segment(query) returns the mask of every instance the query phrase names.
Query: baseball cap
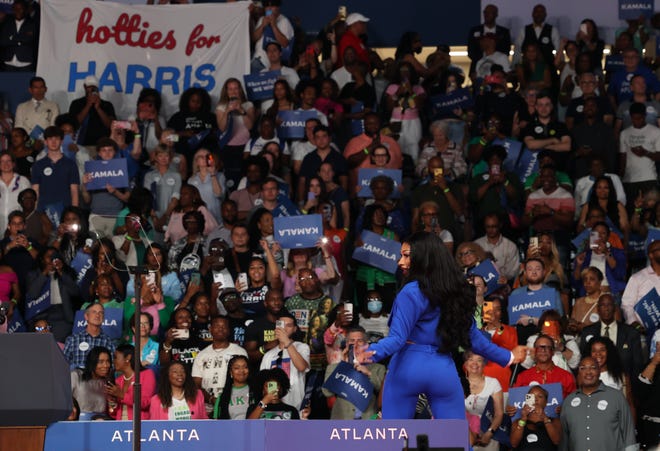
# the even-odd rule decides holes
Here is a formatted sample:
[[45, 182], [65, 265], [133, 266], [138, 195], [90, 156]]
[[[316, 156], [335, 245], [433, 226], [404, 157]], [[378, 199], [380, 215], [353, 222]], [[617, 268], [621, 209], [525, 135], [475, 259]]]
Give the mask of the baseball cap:
[[84, 85], [87, 86], [92, 86], [99, 87], [99, 83], [98, 79], [94, 76], [92, 75], [88, 75], [90, 76], [85, 77], [84, 81]]
[[360, 22], [368, 22], [371, 20], [370, 19], [359, 13], [352, 13], [347, 16], [346, 21], [345, 21], [347, 26], [350, 26], [355, 23]]

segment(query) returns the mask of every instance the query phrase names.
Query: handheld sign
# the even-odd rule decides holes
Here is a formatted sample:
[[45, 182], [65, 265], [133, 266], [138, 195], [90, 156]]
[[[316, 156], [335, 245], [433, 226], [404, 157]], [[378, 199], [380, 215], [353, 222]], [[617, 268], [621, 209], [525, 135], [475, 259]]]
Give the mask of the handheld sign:
[[317, 242], [323, 235], [323, 231], [322, 218], [320, 214], [314, 214], [310, 215], [288, 216], [274, 217], [274, 235], [275, 239], [283, 249], [304, 248], [308, 248], [315, 247]]
[[363, 243], [362, 247], [359, 247], [354, 250], [352, 257], [356, 260], [383, 270], [394, 275], [397, 269], [398, 259], [401, 243], [384, 237], [368, 230], [363, 230], [361, 237]]
[[440, 116], [451, 115], [455, 109], [460, 108], [464, 110], [470, 108], [474, 105], [474, 101], [467, 88], [461, 88], [455, 90], [448, 94], [431, 97], [431, 103], [435, 117]]
[[367, 198], [371, 198], [373, 194], [372, 193], [369, 185], [372, 178], [379, 175], [383, 175], [391, 178], [394, 182], [394, 189], [390, 197], [391, 198], [398, 198], [402, 195], [398, 189], [402, 182], [402, 170], [396, 169], [382, 169], [360, 168], [358, 171], [358, 185], [360, 189], [358, 192], [358, 197]]
[[[544, 410], [545, 413], [548, 417], [553, 418], [557, 417], [556, 408], [557, 406], [562, 404], [563, 400], [562, 387], [560, 383], [553, 383], [549, 384], [537, 384], [548, 392], [548, 397], [547, 404]], [[516, 407], [517, 411], [512, 420], [513, 423], [520, 418], [522, 409], [525, 401], [525, 396], [531, 388], [531, 386], [525, 386], [523, 387], [513, 387], [509, 389], [509, 393], [508, 404]]]
[[[511, 447], [510, 440], [511, 419], [508, 415], [504, 415], [501, 424], [495, 431], [493, 438], [495, 440], [507, 447]], [[495, 414], [494, 409], [494, 401], [491, 395], [488, 400], [481, 417], [480, 427], [482, 432], [488, 431], [490, 429], [494, 419]]]
[[254, 101], [271, 99], [273, 96], [273, 88], [275, 83], [281, 75], [281, 70], [275, 70], [273, 71], [269, 71], [258, 73], [244, 75], [244, 80], [247, 96], [249, 100]]
[[109, 160], [92, 160], [85, 162], [85, 172], [91, 174], [92, 178], [90, 182], [85, 185], [87, 190], [105, 190], [106, 183], [116, 188], [121, 188], [128, 187], [128, 172], [126, 159], [120, 158]]
[[[356, 136], [361, 135], [364, 131], [364, 121], [361, 119], [351, 119], [351, 126], [352, 136]], [[351, 106], [351, 113], [358, 113], [364, 111], [364, 103], [359, 101], [358, 101]]]
[[486, 259], [478, 265], [470, 270], [468, 274], [473, 274], [483, 277], [487, 289], [486, 296], [497, 290], [501, 285], [498, 284], [498, 280], [500, 275], [494, 264], [492, 260]]
[[556, 301], [557, 293], [555, 288], [545, 287], [535, 291], [531, 291], [524, 288], [515, 291], [510, 295], [508, 308], [509, 320], [509, 325], [515, 325], [523, 314], [536, 318], [540, 317], [543, 312], [550, 309], [557, 309]]
[[19, 309], [14, 309], [12, 316], [12, 318], [8, 320], [7, 331], [8, 334], [14, 333], [27, 332], [27, 328], [25, 320], [23, 319]]
[[635, 304], [634, 309], [642, 324], [649, 334], [650, 336], [660, 325], [660, 296], [655, 288], [653, 288]]
[[43, 136], [44, 130], [40, 125], [36, 125], [32, 130], [30, 134], [30, 138], [34, 140], [43, 140]]
[[655, 3], [653, 0], [619, 0], [618, 5], [619, 19], [623, 20], [634, 19], [639, 19], [641, 15], [648, 19], [653, 15]]
[[318, 113], [314, 110], [310, 111], [298, 110], [290, 110], [286, 111], [282, 111], [278, 112], [278, 118], [282, 120], [277, 132], [279, 138], [284, 139], [302, 139], [305, 135], [305, 122], [309, 119], [318, 118]]
[[50, 279], [51, 278], [47, 278], [42, 288], [38, 297], [34, 299], [26, 299], [25, 319], [28, 321], [30, 320], [40, 313], [50, 308], [51, 304]]
[[523, 184], [528, 177], [539, 170], [538, 152], [533, 152], [526, 148], [523, 148], [521, 152], [517, 163], [515, 167], [514, 171], [520, 180]]
[[618, 71], [624, 67], [622, 55], [608, 55], [605, 60], [605, 71], [609, 73], [613, 73]]
[[500, 145], [504, 147], [507, 151], [507, 155], [502, 165], [504, 169], [508, 172], [515, 172], [515, 168], [517, 164], [523, 149], [523, 144], [519, 141], [508, 138], [506, 138], [503, 140], [498, 138], [492, 141], [492, 145]]
[[373, 386], [367, 376], [353, 368], [348, 362], [341, 361], [326, 381], [323, 386], [326, 390], [336, 394], [339, 398], [344, 399], [352, 404], [358, 409], [363, 412], [367, 410], [370, 400], [373, 395]]
[[[123, 316], [123, 309], [117, 308], [104, 308], [104, 320], [101, 326], [102, 332], [113, 340], [118, 340], [122, 338]], [[84, 310], [79, 310], [75, 312], [73, 330], [73, 334], [80, 332], [86, 328], [87, 322], [84, 317]]]

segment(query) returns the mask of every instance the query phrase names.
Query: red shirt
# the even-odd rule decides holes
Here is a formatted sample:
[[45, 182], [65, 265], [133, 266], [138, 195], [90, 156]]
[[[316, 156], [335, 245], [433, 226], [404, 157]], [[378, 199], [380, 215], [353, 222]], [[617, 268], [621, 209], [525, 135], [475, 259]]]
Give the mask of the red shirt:
[[348, 30], [341, 37], [338, 48], [338, 67], [343, 67], [343, 55], [346, 48], [353, 47], [356, 53], [357, 59], [364, 62], [368, 65], [370, 65], [369, 57], [367, 49], [361, 39], [349, 30]]
[[540, 370], [535, 366], [520, 373], [514, 385], [516, 387], [520, 387], [529, 386], [531, 382], [536, 382], [540, 384], [553, 383], [561, 383], [563, 395], [564, 400], [570, 394], [576, 390], [576, 384], [573, 375], [569, 372], [563, 369], [553, 365], [552, 369], [545, 371]]

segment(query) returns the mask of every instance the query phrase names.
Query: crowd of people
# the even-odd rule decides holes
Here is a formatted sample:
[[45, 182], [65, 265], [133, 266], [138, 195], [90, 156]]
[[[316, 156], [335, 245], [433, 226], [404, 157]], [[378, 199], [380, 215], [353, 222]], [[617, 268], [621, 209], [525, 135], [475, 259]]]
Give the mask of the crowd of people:
[[[0, 155], [0, 252], [1, 333], [52, 333], [70, 365], [76, 419], [132, 419], [134, 403], [131, 380], [140, 371], [142, 419], [380, 418], [443, 418], [450, 414], [439, 406], [453, 396], [465, 399], [458, 415], [468, 417], [474, 449], [655, 449], [660, 435], [660, 337], [638, 307], [646, 302], [660, 304], [660, 184], [660, 84], [655, 49], [660, 37], [660, 18], [631, 20], [619, 31], [604, 65], [605, 43], [592, 19], [584, 19], [576, 35], [564, 38], [546, 19], [545, 5], [534, 5], [531, 23], [518, 31], [497, 25], [497, 7], [485, 6], [483, 23], [470, 29], [467, 44], [471, 64], [468, 73], [452, 63], [448, 45], [440, 45], [422, 62], [418, 58], [423, 46], [418, 32], [403, 33], [394, 58], [382, 59], [366, 44], [370, 18], [359, 12], [340, 11], [313, 40], [280, 11], [280, 0], [251, 1], [252, 72], [281, 71], [270, 100], [250, 100], [240, 79], [217, 80], [223, 87], [218, 100], [195, 86], [181, 93], [178, 112], [163, 118], [161, 93], [148, 87], [141, 91], [132, 118], [118, 117], [93, 75], [84, 79], [84, 93], [67, 107], [48, 100], [46, 81], [37, 74], [29, 82], [30, 99], [2, 122], [6, 148]], [[275, 217], [320, 214], [324, 233], [315, 247], [286, 249], [275, 238]], [[323, 384], [343, 362], [367, 376], [374, 392], [368, 407], [362, 410]], [[403, 244], [397, 272], [351, 258], [363, 244], [366, 231]], [[85, 162], [124, 160], [129, 180], [124, 186], [95, 185]], [[451, 266], [444, 272], [415, 271], [415, 285], [408, 284], [412, 249], [436, 249], [416, 232], [437, 236], [442, 245], [427, 264]], [[280, 138], [281, 111], [310, 111], [301, 140]], [[0, 34], [2, 49], [8, 23], [25, 32], [35, 5], [16, 0]], [[454, 293], [453, 301], [471, 306], [470, 322], [447, 325], [447, 319], [461, 316], [436, 293]], [[34, 70], [33, 62], [16, 52], [2, 60], [5, 70]], [[434, 316], [440, 308], [440, 324], [456, 333], [434, 333], [434, 325], [412, 326], [419, 317]], [[523, 406], [508, 403], [510, 387], [531, 387]], [[563, 405], [552, 405], [546, 384], [561, 383]], [[474, 101], [447, 108], [441, 106], [465, 91]], [[422, 384], [428, 364], [439, 374], [429, 387]], [[525, 359], [513, 359], [520, 344], [529, 348]], [[134, 340], [140, 341], [141, 362], [133, 361]], [[441, 378], [458, 370], [461, 384], [448, 376], [444, 391]], [[362, 169], [381, 171], [365, 183]], [[441, 360], [426, 359], [428, 351], [445, 353]], [[395, 319], [396, 313], [414, 318], [411, 324]], [[134, 275], [135, 266], [145, 266], [145, 274]], [[466, 284], [447, 277], [455, 271]]]

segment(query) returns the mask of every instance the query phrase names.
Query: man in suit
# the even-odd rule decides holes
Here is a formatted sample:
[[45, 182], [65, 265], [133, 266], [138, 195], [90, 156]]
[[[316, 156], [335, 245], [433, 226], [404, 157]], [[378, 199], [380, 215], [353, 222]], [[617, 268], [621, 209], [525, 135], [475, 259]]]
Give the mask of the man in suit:
[[601, 320], [582, 329], [581, 352], [583, 356], [589, 355], [589, 342], [592, 338], [602, 336], [610, 338], [614, 343], [619, 352], [625, 370], [632, 380], [636, 380], [638, 375], [643, 368], [644, 358], [642, 354], [640, 334], [632, 327], [622, 322], [615, 321], [616, 304], [613, 298], [610, 294], [602, 294], [597, 302], [597, 312]]
[[37, 27], [31, 18], [27, 16], [27, 3], [23, 0], [15, 0], [12, 6], [12, 16], [7, 17], [2, 25], [2, 29], [0, 33], [0, 45], [2, 48], [2, 71], [35, 71], [35, 46], [37, 42]]
[[495, 5], [489, 4], [483, 9], [484, 23], [471, 28], [468, 37], [468, 55], [471, 61], [469, 74], [474, 71], [476, 63], [482, 58], [483, 54], [480, 44], [480, 38], [486, 34], [494, 34], [496, 41], [496, 51], [500, 52], [508, 56], [510, 51], [511, 43], [511, 38], [509, 29], [495, 24], [495, 21], [498, 15], [498, 9]]

